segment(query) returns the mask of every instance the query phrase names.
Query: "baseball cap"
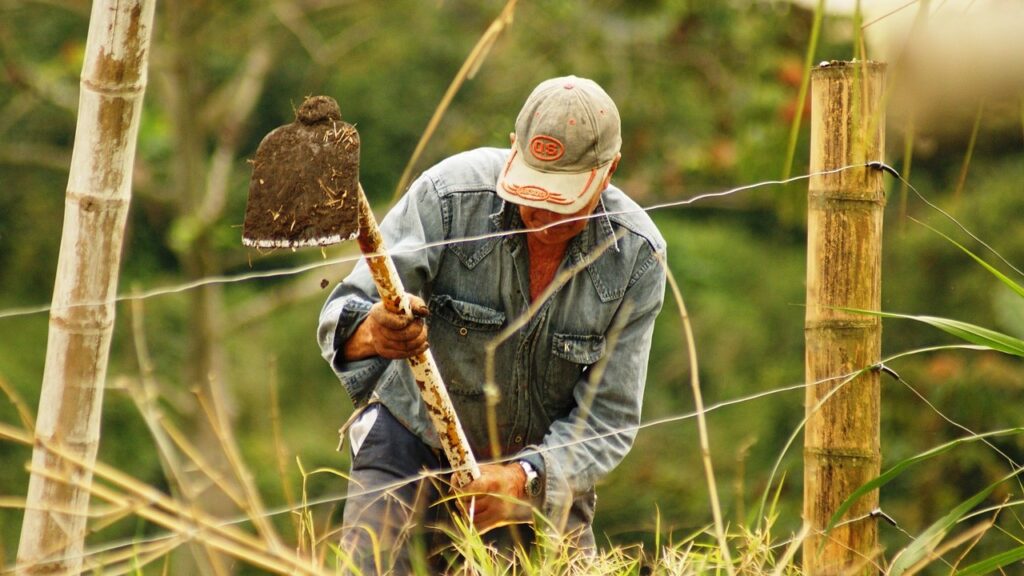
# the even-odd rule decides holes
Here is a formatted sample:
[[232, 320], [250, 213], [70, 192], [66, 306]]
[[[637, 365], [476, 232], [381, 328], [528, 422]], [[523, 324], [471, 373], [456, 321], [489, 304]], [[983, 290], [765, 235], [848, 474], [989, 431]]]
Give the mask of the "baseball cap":
[[509, 158], [498, 180], [497, 192], [500, 197], [512, 203], [539, 208], [562, 214], [573, 214], [586, 206], [602, 190], [598, 189], [610, 170], [621, 146], [620, 119], [616, 106], [608, 94], [594, 81], [574, 76], [567, 76], [547, 80], [538, 85], [527, 99], [516, 120], [515, 141]]

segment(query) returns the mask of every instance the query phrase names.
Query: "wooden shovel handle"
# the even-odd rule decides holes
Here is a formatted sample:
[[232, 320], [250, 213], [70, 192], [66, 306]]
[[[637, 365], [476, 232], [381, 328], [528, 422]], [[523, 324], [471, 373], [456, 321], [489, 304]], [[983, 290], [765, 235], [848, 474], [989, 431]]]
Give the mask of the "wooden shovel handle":
[[[411, 368], [427, 410], [450, 464], [455, 471], [453, 481], [458, 488], [481, 476], [479, 469], [429, 348], [424, 352], [407, 359]], [[358, 190], [359, 224], [358, 242], [384, 305], [390, 312], [411, 314], [404, 288], [390, 257], [385, 251], [380, 230], [360, 184]]]

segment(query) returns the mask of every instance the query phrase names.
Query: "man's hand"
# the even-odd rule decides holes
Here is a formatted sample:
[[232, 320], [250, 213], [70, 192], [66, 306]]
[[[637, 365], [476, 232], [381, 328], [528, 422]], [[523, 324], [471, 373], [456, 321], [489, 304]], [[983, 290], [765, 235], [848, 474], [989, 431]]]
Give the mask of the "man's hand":
[[472, 505], [472, 521], [479, 531], [484, 532], [503, 524], [529, 522], [532, 518], [532, 511], [525, 494], [526, 473], [517, 462], [505, 464], [488, 464], [480, 467], [481, 476], [460, 489], [462, 507], [468, 514]]
[[413, 317], [398, 313], [389, 312], [380, 301], [371, 307], [369, 314], [349, 339], [344, 343], [343, 352], [346, 360], [357, 360], [376, 355], [389, 359], [404, 359], [424, 352], [428, 349], [427, 330], [423, 318], [429, 315], [429, 310], [422, 299], [410, 294], [409, 299]]

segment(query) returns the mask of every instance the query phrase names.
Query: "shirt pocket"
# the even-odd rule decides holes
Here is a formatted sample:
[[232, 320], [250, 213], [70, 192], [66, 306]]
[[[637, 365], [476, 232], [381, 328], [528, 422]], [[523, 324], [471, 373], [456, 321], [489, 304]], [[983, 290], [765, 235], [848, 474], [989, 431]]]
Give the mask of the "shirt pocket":
[[576, 386], [584, 372], [604, 355], [606, 350], [606, 341], [604, 335], [572, 334], [556, 333], [552, 335], [552, 348], [547, 377], [547, 403], [552, 419], [564, 416], [575, 404], [574, 394]]
[[439, 369], [449, 392], [455, 395], [474, 396], [483, 395], [484, 367], [487, 343], [496, 337], [505, 324], [506, 317], [504, 313], [489, 307], [453, 298], [447, 295], [435, 295], [430, 302], [431, 315], [428, 320], [428, 336], [431, 349], [438, 360]]

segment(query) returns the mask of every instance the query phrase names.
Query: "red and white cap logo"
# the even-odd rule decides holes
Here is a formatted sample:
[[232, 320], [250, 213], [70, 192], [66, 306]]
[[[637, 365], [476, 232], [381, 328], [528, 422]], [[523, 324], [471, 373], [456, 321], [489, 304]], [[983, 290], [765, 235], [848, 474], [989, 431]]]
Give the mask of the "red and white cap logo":
[[534, 158], [543, 162], [550, 162], [560, 159], [565, 153], [565, 147], [559, 140], [551, 136], [543, 135], [539, 135], [532, 138], [529, 144], [529, 151]]
[[515, 143], [506, 165], [497, 182], [497, 193], [506, 201], [565, 214], [571, 214], [585, 207], [600, 189], [613, 167], [621, 146], [621, 129], [617, 108], [608, 94], [593, 81], [572, 76], [550, 79], [538, 85], [527, 99], [516, 120]]

